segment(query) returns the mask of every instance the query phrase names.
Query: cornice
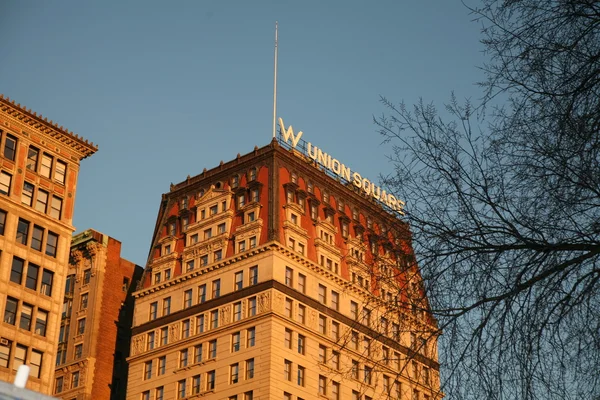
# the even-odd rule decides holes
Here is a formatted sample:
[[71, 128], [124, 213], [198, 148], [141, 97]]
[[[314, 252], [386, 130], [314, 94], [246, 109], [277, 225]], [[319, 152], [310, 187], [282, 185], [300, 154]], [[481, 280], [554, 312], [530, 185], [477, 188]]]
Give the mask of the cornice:
[[12, 117], [16, 119], [23, 124], [33, 128], [42, 133], [67, 146], [78, 153], [81, 159], [88, 157], [95, 153], [98, 149], [97, 145], [72, 132], [52, 121], [21, 105], [13, 100], [0, 94], [0, 110]]

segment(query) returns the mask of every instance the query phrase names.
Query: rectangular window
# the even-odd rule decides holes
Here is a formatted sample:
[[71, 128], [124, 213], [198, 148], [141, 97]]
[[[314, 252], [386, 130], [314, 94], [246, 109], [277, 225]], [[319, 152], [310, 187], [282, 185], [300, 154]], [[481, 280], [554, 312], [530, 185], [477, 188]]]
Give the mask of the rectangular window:
[[211, 238], [212, 236], [212, 230], [211, 228], [204, 230], [204, 238], [205, 240]]
[[184, 378], [183, 380], [179, 380], [177, 384], [177, 399], [184, 399], [186, 396], [186, 381]]
[[226, 224], [224, 223], [222, 223], [217, 226], [217, 232], [218, 234], [222, 234], [226, 232]]
[[291, 330], [286, 328], [285, 331], [284, 342], [285, 348], [290, 349], [292, 348], [292, 332]]
[[15, 160], [17, 139], [16, 138], [12, 136], [7, 134], [5, 137], [5, 141], [3, 153], [4, 157], [8, 159], [13, 161]]
[[79, 386], [80, 376], [80, 372], [78, 371], [74, 372], [73, 372], [71, 376], [71, 388], [75, 388]]
[[238, 383], [239, 379], [239, 363], [235, 363], [235, 364], [230, 365], [230, 384], [233, 384]]
[[291, 381], [292, 373], [292, 362], [288, 360], [284, 360], [284, 379], [290, 381]]
[[79, 344], [75, 346], [75, 359], [80, 359], [82, 356], [83, 348], [83, 344]]
[[236, 332], [232, 334], [232, 352], [236, 352], [240, 350], [241, 338], [241, 334], [240, 332]]
[[326, 304], [327, 300], [327, 294], [326, 296], [327, 290], [328, 289], [324, 286], [320, 284], [319, 283], [318, 290], [318, 296], [319, 302], [323, 303], [321, 304]]
[[215, 339], [216, 340], [211, 340], [209, 343], [209, 358], [212, 359], [216, 358], [217, 352], [217, 340]]
[[204, 314], [203, 314], [196, 316], [196, 328], [195, 333], [197, 334], [202, 333], [204, 332], [204, 328], [205, 320]]
[[142, 391], [142, 395], [141, 399], [144, 400], [150, 400], [150, 391], [144, 391], [143, 393]]
[[192, 377], [192, 394], [199, 394], [201, 389], [201, 375], [199, 374]]
[[23, 273], [24, 267], [24, 261], [16, 257], [13, 257], [13, 260], [11, 270], [10, 279], [11, 281], [20, 285], [22, 282]]
[[222, 250], [220, 249], [214, 252], [214, 261], [216, 262], [221, 260], [222, 258]]
[[8, 297], [6, 302], [3, 321], [8, 324], [15, 325], [16, 321], [16, 316], [18, 305], [18, 300], [14, 298]]
[[24, 244], [22, 245], [27, 245], [28, 240], [28, 236], [30, 223], [27, 221], [21, 218], [19, 218], [17, 229], [16, 238], [17, 243]]
[[242, 314], [242, 303], [240, 302], [236, 302], [233, 306], [233, 322], [241, 320]]
[[207, 390], [213, 390], [215, 389], [215, 385], [216, 371], [214, 370], [207, 372]]
[[162, 316], [165, 316], [170, 315], [171, 309], [171, 297], [166, 297], [168, 298], [163, 299], [163, 305]]
[[54, 196], [53, 195], [51, 202], [51, 206], [49, 215], [52, 217], [60, 220], [61, 216], [62, 208], [62, 199], [58, 197]]
[[246, 332], [246, 346], [247, 348], [254, 347], [255, 345], [256, 336], [256, 332], [254, 327], [250, 327], [252, 328], [248, 328]]
[[32, 206], [33, 202], [34, 185], [28, 182], [24, 182], [21, 199], [22, 204], [29, 206]]
[[161, 386], [157, 388], [156, 387], [155, 394], [155, 400], [164, 400], [164, 388], [165, 387]]
[[372, 383], [372, 368], [367, 366], [364, 367], [364, 371], [363, 382], [366, 384], [371, 385]]
[[167, 345], [168, 343], [168, 327], [162, 327], [160, 333], [160, 338], [161, 346]]
[[339, 311], [339, 295], [337, 292], [333, 291], [331, 293], [331, 304], [333, 309], [337, 311]]
[[44, 191], [45, 190], [38, 189], [35, 207], [36, 210], [41, 212], [45, 214], [47, 211], [48, 198], [49, 196], [48, 192]]
[[218, 310], [212, 310], [210, 314], [210, 323], [211, 329], [216, 329], [218, 326]]
[[206, 284], [203, 284], [198, 287], [198, 303], [201, 304], [205, 302], [206, 300]]
[[194, 261], [196, 260], [188, 260], [186, 264], [186, 272], [192, 271], [193, 270], [195, 266], [194, 265]]
[[304, 305], [300, 304], [298, 306], [298, 322], [305, 324], [306, 314], [306, 308]]
[[218, 279], [212, 282], [212, 298], [214, 299], [220, 297], [220, 287], [221, 287], [220, 283], [220, 279]]
[[0, 210], [0, 235], [4, 235], [4, 233], [6, 221], [7, 212], [3, 210]]
[[0, 171], [0, 194], [10, 195], [10, 190], [12, 178], [12, 175], [4, 171]]
[[196, 364], [202, 362], [203, 358], [203, 344], [198, 344], [194, 346], [194, 363]]
[[32, 233], [31, 244], [31, 248], [35, 249], [33, 250], [41, 251], [42, 247], [43, 237], [44, 233], [44, 229], [36, 225], [34, 225]]
[[19, 327], [22, 329], [30, 331], [31, 327], [32, 316], [33, 310], [33, 306], [25, 303], [23, 303], [21, 307], [20, 320]]
[[45, 153], [42, 156], [40, 172], [40, 176], [41, 175], [47, 178], [50, 178], [51, 174], [53, 160], [52, 156], [49, 155]]
[[251, 379], [254, 377], [254, 360], [253, 358], [251, 359], [246, 360], [245, 377], [246, 380]]
[[290, 287], [293, 287], [293, 269], [288, 267], [286, 267], [285, 274], [285, 284]]
[[319, 345], [319, 349], [318, 358], [319, 363], [325, 364], [327, 361], [327, 347], [323, 345]]
[[62, 392], [63, 388], [63, 384], [64, 378], [62, 377], [58, 377], [60, 378], [56, 378], [55, 382], [54, 393], [58, 393]]
[[85, 318], [82, 318], [77, 321], [77, 334], [80, 335], [84, 334], [85, 330], [86, 320]]
[[258, 282], [258, 266], [254, 266], [249, 268], [249, 285], [256, 285]]
[[157, 375], [164, 375], [166, 372], [166, 356], [162, 356], [158, 358], [158, 364]]
[[36, 172], [37, 170], [37, 166], [39, 154], [39, 150], [35, 148], [30, 146], [28, 149], [28, 152], [26, 166], [27, 169]]
[[210, 216], [215, 215], [216, 215], [218, 211], [218, 207], [216, 204], [212, 206], [209, 209], [209, 214]]
[[318, 387], [318, 391], [319, 395], [326, 396], [327, 394], [327, 379], [325, 376], [321, 375], [319, 375]]
[[256, 297], [252, 297], [248, 299], [248, 315], [249, 317], [254, 316], [256, 315], [257, 305], [257, 301]]
[[48, 319], [48, 312], [44, 310], [38, 308], [36, 316], [35, 333], [42, 336], [46, 336], [46, 332]]
[[351, 317], [356, 320], [357, 318], [358, 320], [358, 305], [356, 302], [352, 301], [351, 300], [350, 309]]
[[150, 304], [150, 311], [149, 318], [151, 321], [156, 319], [157, 317], [158, 303], [156, 302], [154, 302]]
[[331, 335], [334, 341], [335, 339], [335, 341], [339, 340], [340, 330], [340, 326], [338, 322], [332, 321], [331, 326]]
[[253, 236], [249, 238], [249, 248], [251, 248], [251, 249], [256, 247], [256, 236]]
[[285, 313], [286, 317], [291, 318], [292, 318], [293, 302], [291, 299], [287, 298], [285, 300]]
[[243, 288], [243, 271], [240, 271], [235, 273], [235, 279], [234, 290], [239, 290]]
[[182, 368], [187, 366], [188, 364], [188, 356], [189, 354], [188, 349], [183, 349], [185, 350], [181, 350], [179, 354], [179, 368]]
[[327, 318], [323, 315], [319, 315], [319, 333], [325, 335], [327, 330]]
[[40, 267], [30, 262], [27, 269], [27, 274], [25, 284], [26, 287], [32, 290], [37, 290], [38, 279]]
[[303, 354], [305, 354], [305, 336], [298, 334], [297, 347], [297, 349], [298, 353]]
[[245, 241], [241, 241], [239, 242], [238, 243], [238, 252], [242, 252], [246, 250], [246, 245]]
[[356, 331], [352, 331], [351, 333], [350, 342], [350, 347], [355, 350], [359, 349], [358, 348], [358, 334]]
[[340, 383], [333, 381], [331, 383], [331, 396], [333, 400], [340, 400], [340, 396], [341, 391], [340, 388]]
[[53, 272], [46, 269], [43, 269], [42, 278], [42, 283], [40, 291], [41, 294], [45, 295], [50, 297], [52, 295], [53, 281], [54, 274]]
[[305, 384], [305, 368], [301, 366], [298, 366], [297, 375], [297, 384], [300, 386], [304, 386]]
[[151, 379], [152, 375], [152, 360], [150, 361], [145, 362], [144, 367], [144, 380], [146, 380]]
[[192, 303], [192, 289], [191, 289], [184, 291], [184, 308], [186, 308], [191, 307]]
[[188, 338], [190, 335], [191, 323], [190, 319], [185, 319], [187, 320], [182, 321], [182, 338]]
[[83, 285], [86, 285], [90, 283], [91, 275], [91, 269], [89, 268], [83, 271]]

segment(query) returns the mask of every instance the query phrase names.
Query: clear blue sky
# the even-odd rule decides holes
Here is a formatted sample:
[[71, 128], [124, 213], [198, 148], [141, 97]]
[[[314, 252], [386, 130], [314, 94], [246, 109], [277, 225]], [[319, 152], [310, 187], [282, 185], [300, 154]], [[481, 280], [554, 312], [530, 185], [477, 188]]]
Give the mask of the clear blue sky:
[[8, 0], [0, 3], [0, 92], [99, 145], [99, 151], [81, 164], [74, 222], [78, 231], [92, 227], [123, 242], [122, 256], [144, 267], [162, 193], [169, 192], [169, 185], [231, 159], [271, 140], [274, 22], [279, 20], [278, 115], [303, 133], [305, 138], [371, 180], [392, 169], [383, 156], [389, 151], [381, 142], [371, 118], [385, 111], [379, 101], [379, 95], [411, 104], [422, 98], [441, 107], [453, 90], [459, 99], [481, 97], [474, 83], [483, 77], [478, 67], [484, 61], [478, 26], [459, 0], [427, 1], [160, 1], [52, 1]]

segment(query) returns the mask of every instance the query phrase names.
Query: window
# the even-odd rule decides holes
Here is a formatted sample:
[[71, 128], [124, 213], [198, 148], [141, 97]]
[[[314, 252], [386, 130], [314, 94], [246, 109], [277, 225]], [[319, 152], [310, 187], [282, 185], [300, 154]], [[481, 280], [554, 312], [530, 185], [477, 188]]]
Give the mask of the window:
[[163, 400], [164, 398], [164, 388], [165, 387], [161, 386], [157, 388], [156, 387], [155, 394], [155, 400]]
[[209, 343], [209, 358], [212, 359], [216, 358], [217, 350], [217, 340], [215, 339], [216, 340], [211, 340]]
[[60, 378], [56, 378], [55, 382], [54, 393], [58, 393], [62, 392], [63, 388], [63, 384], [64, 378], [62, 377], [58, 377]]
[[297, 384], [300, 386], [304, 386], [305, 384], [305, 368], [301, 366], [298, 366], [297, 375]]
[[195, 267], [194, 262], [196, 260], [188, 260], [186, 264], [186, 272], [192, 271], [194, 268]]
[[19, 326], [21, 329], [30, 330], [31, 328], [31, 323], [33, 310], [33, 306], [25, 303], [23, 303], [21, 307], [20, 319]]
[[305, 324], [306, 314], [306, 308], [304, 305], [300, 304], [298, 306], [298, 322]]
[[290, 381], [291, 381], [292, 367], [292, 362], [288, 360], [284, 360], [284, 379]]
[[332, 321], [331, 326], [331, 335], [334, 341], [335, 340], [339, 340], [340, 328], [340, 326], [338, 322], [334, 321]]
[[292, 395], [290, 393], [284, 392], [284, 400], [292, 400]]
[[211, 228], [204, 230], [204, 238], [205, 240], [211, 238], [212, 236], [212, 230]]
[[207, 372], [207, 390], [214, 390], [215, 388], [215, 380], [216, 374], [215, 370], [214, 370]]
[[246, 346], [247, 348], [255, 346], [256, 334], [255, 328], [253, 326], [252, 328], [248, 328], [246, 332]]
[[37, 170], [37, 166], [39, 154], [39, 150], [35, 148], [30, 146], [28, 150], [28, 152], [26, 166], [27, 169], [36, 172]]
[[246, 380], [251, 379], [254, 377], [254, 360], [253, 358], [251, 359], [246, 360], [245, 377]]
[[350, 344], [351, 348], [357, 350], [358, 348], [358, 334], [356, 331], [352, 331], [351, 334], [350, 340]]
[[368, 326], [372, 325], [371, 324], [371, 311], [365, 307], [365, 308], [362, 309], [362, 323]]
[[15, 325], [16, 321], [16, 316], [18, 304], [18, 300], [14, 298], [8, 297], [7, 298], [5, 308], [3, 321], [8, 324]]
[[220, 297], [220, 279], [218, 279], [212, 282], [212, 298], [214, 299]]
[[327, 396], [327, 379], [325, 376], [319, 375], [319, 382], [318, 391], [319, 395]]
[[192, 303], [192, 289], [191, 289], [184, 291], [184, 308], [186, 308], [191, 307]]
[[179, 380], [177, 384], [177, 399], [184, 399], [186, 396], [186, 381], [184, 378], [183, 380]]
[[324, 286], [320, 284], [319, 283], [318, 292], [318, 299], [320, 303], [326, 304], [327, 298], [327, 288]]
[[297, 347], [297, 349], [298, 353], [303, 354], [305, 354], [305, 337], [302, 335], [298, 334]]
[[188, 364], [188, 357], [189, 353], [188, 349], [184, 349], [179, 352], [179, 368], [183, 368], [187, 366]]
[[65, 182], [66, 170], [66, 163], [63, 162], [59, 160], [57, 160], [54, 173], [54, 180], [60, 184], [64, 184]]
[[198, 303], [201, 304], [205, 302], [206, 300], [206, 284], [203, 284], [198, 287]]
[[82, 356], [83, 344], [79, 344], [75, 346], [75, 359], [80, 359]]
[[293, 269], [288, 267], [286, 267], [285, 274], [285, 284], [290, 287], [293, 287]]
[[146, 380], [151, 379], [152, 375], [152, 360], [144, 363], [144, 380]]
[[82, 318], [77, 321], [77, 333], [78, 335], [82, 335], [85, 331], [86, 319], [84, 318]]
[[32, 206], [33, 201], [34, 185], [28, 182], [24, 182], [21, 199], [22, 204], [29, 206]]
[[366, 384], [371, 385], [372, 383], [372, 368], [367, 366], [365, 366], [364, 369], [364, 373], [363, 382]]
[[256, 217], [255, 216], [255, 212], [253, 211], [249, 212], [247, 214], [246, 222], [251, 222], [255, 221]]
[[187, 320], [182, 321], [182, 338], [188, 338], [190, 335], [191, 323], [190, 319], [185, 319]]
[[6, 211], [2, 210], [0, 210], [0, 235], [4, 235], [5, 226], [6, 222], [6, 218], [7, 214]]
[[203, 344], [198, 344], [194, 346], [194, 363], [196, 364], [202, 362], [203, 358]]
[[166, 372], [166, 356], [162, 356], [158, 358], [158, 364], [157, 375], [164, 375]]
[[232, 334], [232, 352], [236, 352], [240, 350], [241, 337], [241, 333], [240, 332], [236, 332]]
[[161, 346], [168, 344], [168, 327], [162, 327], [160, 333], [160, 340]]
[[27, 245], [29, 228], [30, 223], [27, 221], [21, 218], [19, 218], [17, 229], [16, 238], [17, 243], [24, 244], [22, 245]]
[[248, 299], [248, 315], [249, 317], [257, 315], [256, 314], [256, 309], [257, 301], [256, 297], [252, 297]]
[[234, 290], [239, 290], [243, 288], [243, 271], [240, 271], [235, 273], [235, 279]]
[[204, 313], [200, 315], [196, 316], [196, 330], [195, 332], [196, 334], [205, 332], [204, 331], [204, 327], [205, 321]]
[[327, 325], [327, 318], [323, 315], [319, 315], [319, 332], [324, 335], [325, 333], [326, 335]]
[[17, 139], [16, 138], [12, 136], [7, 134], [5, 137], [5, 140], [3, 152], [3, 156], [8, 159], [13, 161], [15, 160], [16, 148]]
[[246, 250], [246, 245], [245, 241], [241, 241], [239, 242], [238, 243], [238, 252], [242, 252]]
[[327, 350], [326, 346], [322, 345], [319, 345], [319, 351], [318, 356], [319, 362], [325, 364], [327, 360]]
[[236, 188], [239, 186], [239, 177], [238, 175], [234, 175], [231, 179], [231, 188], [235, 189]]
[[158, 302], [154, 302], [150, 304], [150, 312], [149, 319], [151, 320], [155, 320], [157, 317]]
[[22, 279], [24, 266], [24, 261], [16, 257], [13, 257], [13, 261], [12, 263], [10, 279], [11, 281], [20, 285], [22, 283]]
[[80, 304], [79, 306], [80, 310], [82, 310], [87, 309], [88, 305], [88, 293], [83, 293], [85, 294], [81, 294], [80, 300]]
[[358, 320], [358, 305], [356, 302], [352, 301], [351, 300], [350, 309], [351, 317], [356, 320], [357, 318]]
[[8, 368], [10, 357], [12, 343], [9, 341], [5, 341], [7, 342], [0, 343], [0, 367]]
[[331, 293], [331, 305], [333, 309], [339, 311], [339, 295], [337, 292], [333, 291]]
[[285, 314], [288, 318], [292, 318], [292, 313], [293, 303], [291, 299], [287, 298], [285, 300]]
[[256, 236], [253, 236], [249, 238], [249, 248], [255, 248], [256, 246]]
[[259, 191], [256, 187], [255, 189], [252, 189], [250, 193], [251, 197], [251, 201], [254, 202], [259, 202]]
[[10, 188], [12, 179], [12, 175], [9, 174], [4, 171], [0, 171], [0, 194], [10, 195]]
[[292, 347], [292, 332], [291, 330], [286, 328], [285, 331], [284, 344], [285, 342], [285, 348], [291, 349]]
[[47, 209], [48, 199], [49, 195], [46, 191], [39, 189], [38, 188], [36, 201], [35, 205], [35, 209], [43, 213], [46, 213]]
[[40, 268], [36, 265], [29, 263], [28, 266], [27, 270], [27, 274], [25, 284], [26, 287], [33, 290], [37, 290], [37, 286], [39, 271]]
[[201, 385], [201, 375], [199, 374], [192, 377], [192, 394], [198, 394], [200, 393]]
[[162, 315], [165, 316], [170, 315], [171, 309], [171, 297], [166, 297], [168, 298], [163, 299], [163, 311]]
[[332, 352], [331, 361], [332, 367], [337, 370], [341, 369], [340, 368], [340, 353], [335, 351]]
[[150, 400], [150, 391], [144, 391], [142, 394], [142, 400]]
[[257, 172], [256, 168], [251, 168], [248, 173], [248, 181], [252, 181], [256, 180], [256, 176]]
[[239, 379], [239, 363], [235, 363], [235, 364], [230, 365], [230, 384], [233, 384], [238, 383]]
[[216, 329], [218, 326], [218, 310], [212, 310], [210, 314], [210, 323], [211, 329]]
[[74, 372], [73, 371], [71, 378], [71, 388], [75, 388], [79, 386], [79, 384], [80, 372], [78, 371]]
[[233, 322], [241, 320], [242, 310], [242, 303], [240, 302], [236, 302], [233, 306]]
[[91, 275], [91, 269], [85, 269], [83, 273], [83, 284], [86, 285], [90, 283]]
[[62, 205], [62, 201], [59, 197], [53, 196], [51, 202], [50, 214], [49, 215], [54, 218], [59, 219], [61, 218]]
[[301, 293], [305, 293], [306, 291], [306, 276], [302, 274], [299, 273], [298, 276], [298, 289]]
[[249, 268], [249, 285], [256, 285], [258, 282], [258, 266], [254, 266]]

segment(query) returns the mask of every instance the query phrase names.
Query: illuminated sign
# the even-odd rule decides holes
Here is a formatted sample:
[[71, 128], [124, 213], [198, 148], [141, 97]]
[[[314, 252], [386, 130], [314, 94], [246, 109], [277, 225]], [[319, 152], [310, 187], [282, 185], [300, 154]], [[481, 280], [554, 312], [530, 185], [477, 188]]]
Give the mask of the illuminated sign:
[[[363, 177], [357, 172], [352, 172], [350, 168], [312, 144], [313, 143], [307, 142], [305, 155], [313, 160], [334, 174], [358, 187], [365, 195], [373, 197], [381, 203], [400, 214], [404, 214], [403, 208], [405, 203], [376, 185], [368, 179]], [[280, 133], [284, 142], [289, 143], [294, 150], [303, 134], [302, 130], [295, 135], [291, 124], [286, 130], [282, 118], [279, 118]]]

